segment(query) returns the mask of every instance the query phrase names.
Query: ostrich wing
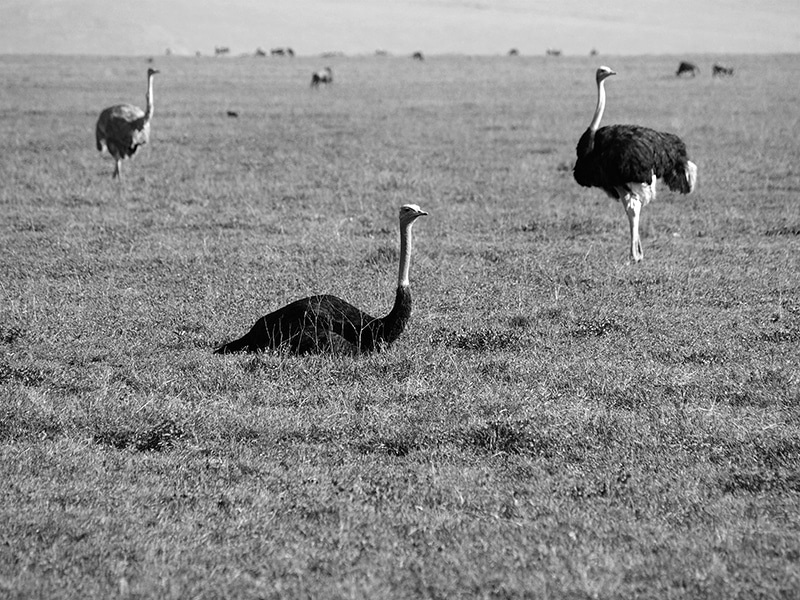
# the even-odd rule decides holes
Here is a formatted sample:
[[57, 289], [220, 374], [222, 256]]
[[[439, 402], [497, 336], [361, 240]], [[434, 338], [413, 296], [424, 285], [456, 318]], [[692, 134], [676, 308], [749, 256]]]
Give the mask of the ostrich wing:
[[311, 342], [317, 350], [317, 339], [323, 331], [327, 334], [334, 333], [344, 338], [359, 351], [369, 351], [373, 349], [377, 340], [382, 334], [383, 326], [381, 321], [338, 297], [331, 295], [318, 295], [296, 301], [280, 310], [285, 323], [287, 315], [289, 323], [302, 323], [302, 338], [300, 352], [304, 351], [303, 344]]
[[665, 182], [670, 189], [685, 192], [689, 191], [684, 174], [684, 166], [688, 158], [684, 142], [674, 134], [659, 132], [649, 128], [631, 125], [614, 125], [601, 128], [596, 132], [591, 164], [593, 175], [593, 185], [609, 190], [614, 187], [631, 183], [649, 183], [654, 175]]
[[135, 149], [139, 145], [147, 143], [149, 136], [149, 124], [145, 120], [145, 113], [138, 107], [127, 104], [123, 104], [111, 107], [103, 111], [98, 122], [98, 127], [102, 132], [102, 138], [115, 142], [119, 146], [128, 149]]
[[258, 319], [249, 332], [244, 336], [217, 349], [217, 353], [225, 353], [243, 350], [253, 351], [270, 348], [274, 349], [284, 346], [294, 353], [319, 352], [330, 348], [334, 335], [341, 336], [358, 351], [372, 351], [383, 332], [383, 321], [373, 317], [338, 297], [330, 295], [318, 295], [297, 300], [281, 308]]

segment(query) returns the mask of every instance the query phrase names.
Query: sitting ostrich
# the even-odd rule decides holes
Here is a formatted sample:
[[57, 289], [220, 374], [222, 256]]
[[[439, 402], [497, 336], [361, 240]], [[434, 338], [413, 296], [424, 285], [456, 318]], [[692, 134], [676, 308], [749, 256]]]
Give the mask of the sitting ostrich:
[[318, 87], [320, 83], [329, 84], [333, 83], [333, 75], [331, 67], [325, 67], [318, 71], [317, 71], [312, 74], [311, 87], [314, 88]]
[[334, 295], [317, 295], [298, 300], [260, 318], [244, 336], [221, 346], [215, 350], [216, 355], [242, 351], [253, 352], [260, 350], [285, 348], [295, 354], [316, 353], [335, 350], [342, 338], [355, 353], [364, 353], [388, 347], [400, 336], [410, 318], [412, 304], [409, 280], [409, 273], [411, 249], [411, 227], [416, 219], [427, 214], [414, 204], [405, 204], [399, 210], [400, 234], [400, 264], [394, 306], [386, 316], [378, 318], [372, 316]]
[[641, 208], [656, 198], [656, 181], [661, 178], [670, 189], [685, 194], [693, 190], [696, 182], [697, 166], [688, 159], [685, 144], [678, 136], [635, 125], [612, 125], [599, 128], [606, 102], [604, 79], [617, 73], [605, 66], [601, 66], [596, 72], [598, 95], [597, 106], [591, 122], [577, 144], [577, 159], [574, 169], [574, 178], [581, 186], [602, 188], [610, 197], [621, 201], [625, 209], [629, 222], [631, 244], [630, 249], [631, 260], [639, 262], [643, 257], [638, 228]]
[[153, 78], [159, 71], [155, 69], [149, 68], [147, 74], [146, 110], [142, 111], [139, 107], [129, 104], [120, 104], [109, 107], [101, 112], [96, 125], [96, 144], [98, 151], [103, 151], [105, 147], [115, 160], [115, 169], [111, 178], [121, 177], [121, 163], [123, 159], [134, 156], [140, 146], [149, 142], [150, 124], [153, 114]]
[[700, 71], [698, 67], [692, 63], [684, 61], [681, 61], [676, 72], [676, 76], [681, 76], [685, 74], [691, 74], [692, 77], [695, 77]]

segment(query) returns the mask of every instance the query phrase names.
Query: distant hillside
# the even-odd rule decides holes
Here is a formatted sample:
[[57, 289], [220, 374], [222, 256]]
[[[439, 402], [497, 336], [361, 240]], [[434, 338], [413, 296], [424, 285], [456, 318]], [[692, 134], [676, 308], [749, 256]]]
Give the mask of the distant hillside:
[[256, 48], [290, 47], [305, 55], [334, 51], [350, 54], [371, 53], [378, 49], [401, 55], [419, 49], [429, 53], [502, 54], [514, 47], [524, 54], [543, 54], [546, 48], [559, 48], [566, 54], [587, 54], [593, 47], [606, 54], [750, 53], [800, 52], [800, 3], [796, 0], [730, 1], [698, 0], [642, 0], [634, 4], [624, 0], [589, 3], [582, 0], [553, 0], [533, 3], [527, 0], [336, 0], [207, 0], [138, 0], [134, 3], [112, 3], [107, 0], [5, 0], [0, 7], [0, 53], [35, 53], [140, 55], [165, 53], [167, 49], [176, 54], [212, 54], [215, 46], [229, 46], [232, 54], [253, 53]]

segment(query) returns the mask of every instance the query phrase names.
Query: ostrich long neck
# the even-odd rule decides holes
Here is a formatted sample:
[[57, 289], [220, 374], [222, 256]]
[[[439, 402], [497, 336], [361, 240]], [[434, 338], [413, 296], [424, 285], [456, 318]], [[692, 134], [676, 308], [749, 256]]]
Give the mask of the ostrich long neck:
[[401, 226], [400, 239], [400, 261], [398, 279], [398, 287], [408, 287], [410, 284], [409, 275], [411, 248], [411, 227], [412, 223], [408, 223]]
[[152, 119], [154, 109], [153, 100], [153, 83], [154, 77], [151, 73], [148, 77], [148, 88], [146, 98], [146, 104], [145, 121], [148, 122]]
[[600, 122], [602, 118], [606, 101], [606, 96], [604, 86], [604, 80], [600, 80], [598, 83], [598, 93], [597, 106], [592, 120], [589, 126], [589, 131], [592, 131], [592, 137], [599, 127]]

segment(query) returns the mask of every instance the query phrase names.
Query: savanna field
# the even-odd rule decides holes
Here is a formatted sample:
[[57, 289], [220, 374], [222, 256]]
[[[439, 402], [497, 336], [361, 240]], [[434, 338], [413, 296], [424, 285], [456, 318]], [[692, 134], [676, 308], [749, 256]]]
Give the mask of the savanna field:
[[[797, 598], [800, 593], [800, 108], [800, 56], [592, 57], [458, 57], [208, 58], [158, 57], [151, 144], [122, 166], [123, 181], [112, 180], [113, 160], [95, 149], [94, 125], [102, 108], [123, 101], [145, 106], [145, 58], [0, 57], [0, 507], [0, 596], [5, 598], [158, 599], [211, 598], [587, 598]], [[414, 310], [409, 328], [389, 350], [369, 355], [211, 354], [215, 347], [246, 332], [258, 317], [302, 296], [331, 292], [376, 315], [386, 315], [394, 298], [399, 254], [397, 211], [406, 202], [430, 212], [415, 223], [411, 276]], [[642, 210], [643, 263], [628, 263], [628, 226], [622, 206], [572, 180], [575, 147], [595, 108], [594, 70], [600, 63], [614, 67], [603, 124], [635, 123], [680, 134], [699, 170], [697, 190], [687, 197], [659, 187], [659, 198]], [[311, 72], [329, 64], [335, 83], [311, 90]], [[683, 57], [698, 63], [700, 76], [679, 80], [674, 72]], [[735, 67], [733, 78], [711, 78], [714, 61]]]

